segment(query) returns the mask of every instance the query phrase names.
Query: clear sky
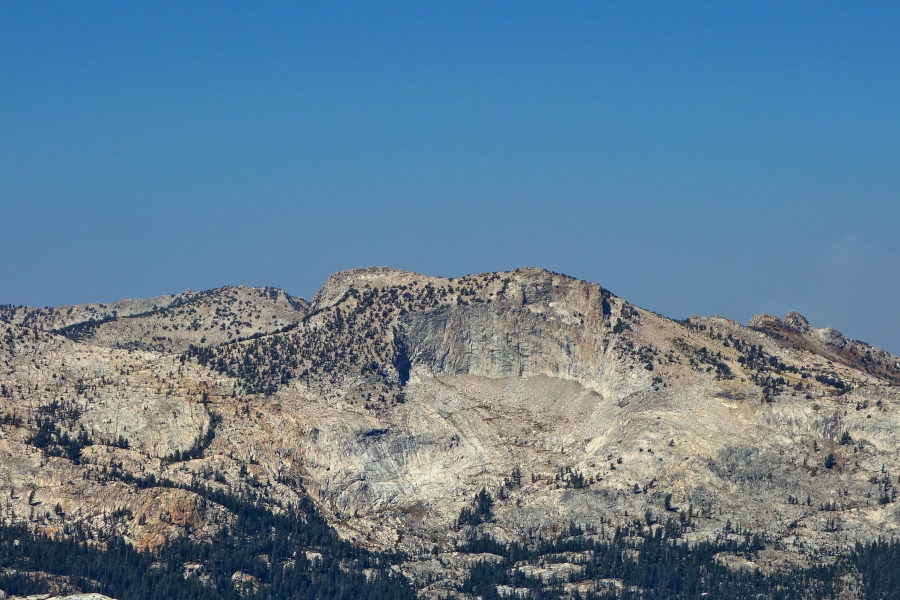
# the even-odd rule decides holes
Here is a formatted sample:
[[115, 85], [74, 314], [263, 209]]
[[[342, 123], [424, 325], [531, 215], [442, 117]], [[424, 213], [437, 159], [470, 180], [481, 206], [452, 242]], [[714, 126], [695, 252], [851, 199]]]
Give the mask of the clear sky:
[[892, 2], [162, 2], [40, 2], [7, 0], [0, 6], [0, 303], [55, 305], [148, 296], [231, 284], [272, 285], [309, 299], [332, 271], [381, 264], [445, 277], [535, 265], [599, 283], [635, 304], [675, 318], [718, 313], [745, 323], [755, 314], [800, 311], [812, 321], [900, 354], [900, 3]]

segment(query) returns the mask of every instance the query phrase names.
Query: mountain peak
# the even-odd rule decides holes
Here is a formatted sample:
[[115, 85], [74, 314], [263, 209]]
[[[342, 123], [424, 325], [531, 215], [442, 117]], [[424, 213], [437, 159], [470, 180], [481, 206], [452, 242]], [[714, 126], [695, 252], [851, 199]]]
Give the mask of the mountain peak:
[[795, 311], [791, 311], [786, 316], [784, 322], [790, 328], [800, 333], [806, 333], [811, 331], [811, 326], [805, 316]]
[[423, 276], [414, 272], [382, 266], [374, 266], [363, 268], [351, 269], [338, 272], [330, 276], [322, 287], [315, 295], [311, 303], [315, 311], [340, 301], [351, 289], [370, 287], [381, 287], [411, 283], [415, 281], [421, 281], [436, 280], [441, 278]]
[[[421, 584], [466, 573], [457, 558], [469, 539], [536, 544], [580, 527], [602, 537], [646, 514], [648, 533], [675, 513], [692, 540], [715, 539], [737, 523], [780, 549], [759, 559], [779, 562], [900, 533], [892, 484], [900, 470], [899, 359], [826, 328], [817, 330], [797, 311], [784, 316], [758, 315], [747, 327], [718, 315], [675, 321], [633, 306], [597, 285], [535, 267], [443, 279], [383, 266], [344, 271], [330, 276], [311, 306], [272, 288], [231, 287], [73, 310], [7, 308], [0, 353], [0, 490], [7, 499], [3, 513], [47, 532], [83, 527], [94, 536], [114, 530], [137, 548], [152, 548], [181, 536], [203, 541], [233, 523], [231, 496], [276, 510], [312, 504], [345, 539], [373, 548], [404, 550], [403, 572]], [[111, 516], [102, 522], [90, 518], [99, 511]]]

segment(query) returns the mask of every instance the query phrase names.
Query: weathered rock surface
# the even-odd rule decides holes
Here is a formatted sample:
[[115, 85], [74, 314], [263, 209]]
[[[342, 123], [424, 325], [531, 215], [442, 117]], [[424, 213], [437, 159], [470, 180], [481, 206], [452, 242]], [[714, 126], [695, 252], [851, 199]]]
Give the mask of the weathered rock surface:
[[183, 293], [140, 300], [128, 300], [107, 304], [91, 304], [58, 308], [32, 308], [8, 305], [0, 307], [0, 321], [61, 334], [72, 339], [107, 347], [154, 350], [168, 352], [185, 350], [192, 344], [209, 346], [277, 331], [293, 326], [305, 316], [309, 309], [307, 302], [274, 288], [255, 288], [236, 286], [201, 292], [187, 291]]
[[[769, 564], [834, 553], [855, 542], [900, 533], [896, 486], [900, 484], [900, 359], [829, 329], [815, 329], [797, 312], [782, 319], [761, 314], [746, 327], [722, 317], [694, 317], [679, 323], [633, 306], [597, 285], [535, 269], [444, 279], [376, 267], [344, 272], [331, 277], [311, 303], [266, 288], [232, 288], [138, 301], [55, 309], [4, 308], [0, 313], [0, 511], [5, 522], [24, 521], [51, 532], [73, 521], [148, 548], [181, 534], [208, 535], [230, 521], [228, 510], [187, 490], [197, 483], [275, 507], [309, 495], [344, 536], [376, 548], [402, 547], [415, 556], [403, 569], [419, 581], [458, 576], [453, 543], [465, 533], [456, 520], [482, 488], [494, 497], [494, 520], [477, 526], [501, 541], [555, 534], [571, 524], [596, 525], [602, 532], [649, 512], [662, 519], [684, 513], [695, 523], [693, 538], [715, 535], [733, 524], [778, 540], [781, 550], [764, 558]], [[539, 577], [576, 565], [526, 567]], [[165, 479], [185, 489], [153, 486]]]

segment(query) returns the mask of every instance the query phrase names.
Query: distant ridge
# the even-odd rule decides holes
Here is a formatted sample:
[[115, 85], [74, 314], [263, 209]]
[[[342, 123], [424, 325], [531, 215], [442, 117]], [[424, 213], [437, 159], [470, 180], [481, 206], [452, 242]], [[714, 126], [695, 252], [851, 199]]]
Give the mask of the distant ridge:
[[[797, 581], [862, 581], [856, 544], [900, 536], [897, 508], [900, 466], [900, 358], [826, 328], [817, 330], [800, 313], [756, 316], [747, 327], [718, 315], [675, 321], [630, 304], [599, 285], [533, 267], [447, 279], [375, 266], [335, 273], [310, 302], [273, 288], [227, 287], [146, 299], [55, 308], [0, 306], [0, 522], [51, 538], [82, 540], [89, 549], [107, 541], [142, 552], [165, 552], [176, 539], [186, 543], [184, 565], [160, 575], [224, 595], [287, 587], [288, 562], [309, 561], [309, 585], [362, 583], [437, 598], [546, 593], [561, 598], [638, 586], [622, 570], [590, 571], [604, 544], [635, 550], [665, 535], [671, 549], [708, 543], [707, 572], [782, 574]], [[225, 548], [225, 534], [239, 530], [256, 553], [227, 568], [202, 557], [200, 547]], [[41, 571], [22, 579], [0, 573], [1, 582], [49, 581], [64, 591], [106, 590], [75, 585], [58, 573]], [[841, 583], [832, 597], [858, 598], [859, 588]], [[812, 564], [850, 570], [811, 575]], [[271, 537], [299, 544], [264, 550]]]

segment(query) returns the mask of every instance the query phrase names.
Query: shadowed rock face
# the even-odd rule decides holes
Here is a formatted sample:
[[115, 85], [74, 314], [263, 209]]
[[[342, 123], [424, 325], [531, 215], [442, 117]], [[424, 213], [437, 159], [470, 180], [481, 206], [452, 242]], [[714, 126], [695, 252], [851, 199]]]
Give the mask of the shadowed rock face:
[[718, 316], [676, 322], [633, 306], [597, 285], [533, 268], [447, 279], [376, 267], [334, 274], [310, 304], [269, 288], [232, 288], [104, 306], [42, 309], [7, 307], [0, 311], [0, 491], [2, 518], [52, 530], [74, 520], [98, 531], [120, 533], [145, 548], [186, 532], [203, 537], [229, 521], [228, 510], [183, 489], [148, 486], [150, 476], [187, 488], [196, 483], [273, 506], [311, 497], [343, 535], [370, 546], [450, 550], [462, 533], [455, 523], [482, 487], [494, 497], [493, 520], [477, 526], [502, 541], [553, 533], [570, 524], [621, 524], [646, 513], [694, 519], [694, 537], [714, 536], [728, 521], [781, 540], [786, 553], [829, 552], [860, 540], [898, 532], [900, 366], [896, 357], [828, 329], [815, 329], [800, 314], [755, 317], [748, 328]]

